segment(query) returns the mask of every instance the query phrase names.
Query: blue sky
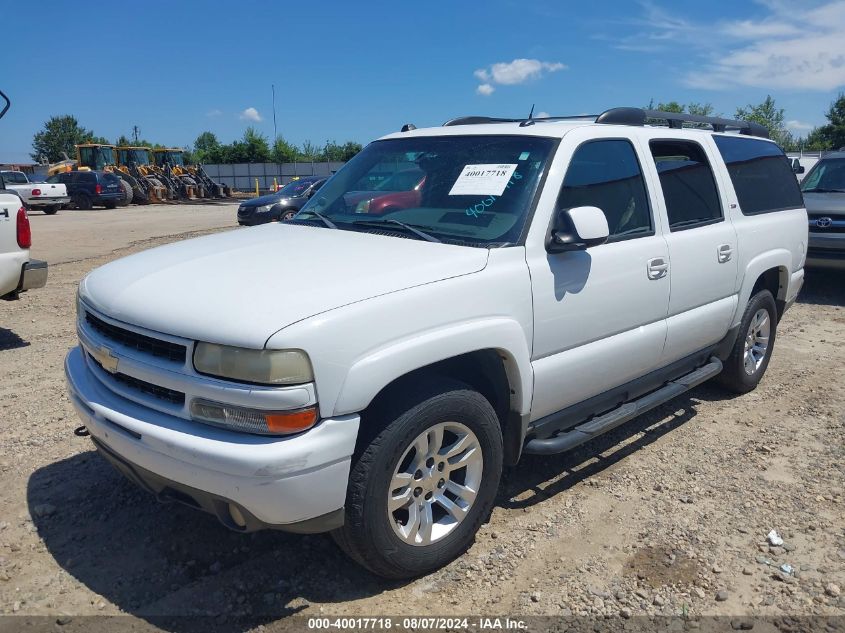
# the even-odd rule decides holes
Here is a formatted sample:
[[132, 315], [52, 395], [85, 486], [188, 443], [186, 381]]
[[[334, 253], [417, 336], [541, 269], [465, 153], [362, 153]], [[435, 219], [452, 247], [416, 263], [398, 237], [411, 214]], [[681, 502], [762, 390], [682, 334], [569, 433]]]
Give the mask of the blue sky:
[[795, 133], [825, 122], [824, 112], [845, 86], [845, 0], [784, 0], [683, 2], [670, 0], [582, 2], [533, 0], [438, 1], [403, 3], [397, 1], [292, 3], [258, 1], [208, 2], [146, 0], [131, 6], [123, 3], [16, 2], [13, 28], [4, 29], [6, 59], [0, 85], [13, 101], [12, 109], [0, 123], [0, 162], [27, 162], [33, 135], [51, 115], [74, 114], [85, 127], [112, 140], [138, 126], [144, 139], [169, 145], [189, 145], [201, 131], [212, 130], [224, 143], [240, 137], [248, 124], [273, 137], [271, 85], [275, 83], [277, 131], [293, 143], [355, 140], [365, 143], [408, 122], [433, 126], [457, 115], [525, 116], [534, 102], [537, 111], [555, 114], [591, 113], [619, 105], [644, 105], [650, 101], [711, 102], [719, 113], [732, 116], [736, 106], [759, 102], [772, 93]]

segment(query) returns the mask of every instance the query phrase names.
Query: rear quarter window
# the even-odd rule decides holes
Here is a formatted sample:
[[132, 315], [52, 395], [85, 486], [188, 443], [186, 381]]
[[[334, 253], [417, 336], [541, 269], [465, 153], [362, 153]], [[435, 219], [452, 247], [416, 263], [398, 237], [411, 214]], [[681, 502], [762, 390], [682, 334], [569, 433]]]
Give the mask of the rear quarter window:
[[725, 162], [738, 199], [741, 211], [745, 216], [803, 207], [803, 198], [789, 160], [777, 145], [768, 141], [739, 137], [714, 135], [714, 140]]

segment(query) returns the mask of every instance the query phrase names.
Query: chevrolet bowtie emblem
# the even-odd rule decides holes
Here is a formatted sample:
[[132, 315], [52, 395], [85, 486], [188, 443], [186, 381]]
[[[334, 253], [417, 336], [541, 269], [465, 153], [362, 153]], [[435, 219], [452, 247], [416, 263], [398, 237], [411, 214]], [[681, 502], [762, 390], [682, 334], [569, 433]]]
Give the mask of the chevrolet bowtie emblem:
[[114, 373], [118, 370], [119, 361], [118, 357], [114, 355], [110, 349], [104, 346], [102, 346], [92, 351], [92, 355], [103, 368], [110, 373]]

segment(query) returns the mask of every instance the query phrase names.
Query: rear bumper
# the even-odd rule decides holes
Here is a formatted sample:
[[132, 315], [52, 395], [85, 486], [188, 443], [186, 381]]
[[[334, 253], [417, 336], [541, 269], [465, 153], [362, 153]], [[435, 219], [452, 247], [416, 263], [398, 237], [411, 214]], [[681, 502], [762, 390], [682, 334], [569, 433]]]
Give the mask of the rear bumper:
[[[101, 453], [130, 479], [164, 500], [177, 500], [215, 514], [227, 527], [240, 531], [271, 528], [297, 532], [329, 530], [339, 526], [360, 417], [353, 415], [323, 420], [308, 432], [292, 437], [259, 436], [228, 431], [158, 412], [123, 398], [103, 386], [87, 366], [81, 349], [77, 346], [67, 355], [65, 368], [71, 401]], [[243, 519], [240, 523], [233, 518], [231, 506], [235, 507]]]
[[30, 198], [27, 203], [30, 208], [41, 208], [67, 204], [71, 201], [69, 196], [62, 196], [60, 197], [46, 197]]
[[23, 265], [20, 280], [17, 291], [22, 292], [27, 290], [41, 288], [46, 285], [48, 274], [48, 265], [46, 261], [38, 260], [30, 260]]

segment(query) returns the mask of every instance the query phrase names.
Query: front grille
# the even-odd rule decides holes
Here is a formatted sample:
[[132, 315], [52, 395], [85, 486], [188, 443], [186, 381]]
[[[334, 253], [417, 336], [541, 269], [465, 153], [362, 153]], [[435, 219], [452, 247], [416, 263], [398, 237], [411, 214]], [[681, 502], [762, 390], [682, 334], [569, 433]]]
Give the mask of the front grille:
[[827, 215], [823, 213], [816, 214], [809, 214], [809, 225], [810, 231], [821, 234], [828, 233], [845, 233], [845, 216]]
[[86, 312], [86, 322], [95, 330], [107, 338], [127, 347], [161, 358], [184, 364], [187, 352], [186, 346], [151, 337], [107, 323], [89, 312]]
[[109, 374], [103, 367], [94, 357], [89, 354], [88, 357], [91, 362], [99, 368], [108, 374], [118, 382], [130, 388], [140, 392], [177, 405], [184, 405], [185, 399], [185, 394], [181, 392], [157, 385], [120, 373]]

